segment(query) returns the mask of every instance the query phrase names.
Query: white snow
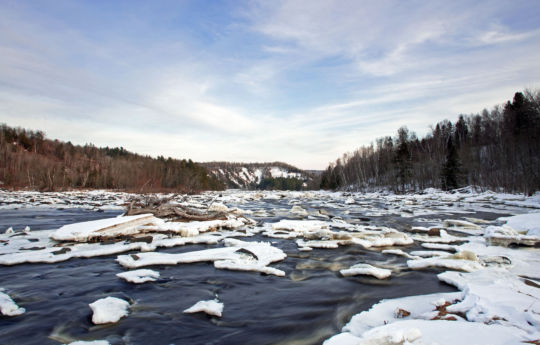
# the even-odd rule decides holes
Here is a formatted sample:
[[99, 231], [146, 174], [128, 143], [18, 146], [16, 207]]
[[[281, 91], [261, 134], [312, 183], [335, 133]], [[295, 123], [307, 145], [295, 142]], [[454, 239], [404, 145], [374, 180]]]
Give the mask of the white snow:
[[532, 213], [528, 214], [525, 214], [513, 216], [511, 217], [501, 218], [501, 220], [507, 220], [506, 225], [510, 227], [518, 232], [526, 232], [526, 235], [540, 237], [540, 213]]
[[415, 269], [419, 269], [433, 267], [438, 267], [464, 271], [469, 272], [481, 269], [483, 268], [482, 264], [478, 262], [467, 260], [450, 258], [435, 257], [431, 258], [428, 258], [412, 260], [408, 260], [407, 263], [408, 267]]
[[340, 273], [345, 277], [349, 276], [362, 275], [370, 275], [378, 279], [385, 279], [390, 277], [392, 271], [388, 269], [378, 268], [368, 264], [356, 264], [347, 269], [340, 270]]
[[123, 317], [127, 316], [130, 304], [125, 300], [113, 297], [105, 297], [107, 298], [100, 299], [90, 304], [89, 305], [93, 312], [92, 321], [95, 324], [116, 323]]
[[5, 290], [1, 288], [0, 289], [0, 312], [2, 315], [9, 316], [16, 316], [25, 313], [25, 308], [22, 308], [17, 305], [10, 296], [3, 292]]
[[51, 234], [51, 239], [58, 241], [70, 241], [85, 242], [92, 238], [107, 237], [112, 237], [120, 235], [124, 235], [135, 234], [139, 231], [138, 226], [155, 223], [158, 219], [149, 214], [144, 214], [142, 215], [117, 217], [79, 223], [71, 224], [63, 226]]
[[285, 272], [268, 266], [269, 264], [286, 259], [286, 254], [280, 249], [272, 246], [267, 242], [248, 242], [226, 238], [225, 243], [226, 247], [181, 253], [180, 254], [156, 253], [151, 252], [118, 256], [117, 261], [123, 266], [127, 268], [136, 268], [154, 265], [174, 265], [182, 263], [207, 262], [214, 262], [215, 268], [246, 271], [257, 271], [262, 273], [280, 276], [284, 276]]
[[200, 301], [184, 311], [184, 313], [194, 313], [203, 312], [209, 315], [220, 317], [222, 316], [224, 305], [216, 299], [212, 300], [208, 300]]
[[137, 284], [143, 283], [156, 280], [160, 277], [160, 273], [156, 271], [148, 269], [138, 269], [140, 270], [135, 270], [119, 273], [115, 275], [129, 282]]

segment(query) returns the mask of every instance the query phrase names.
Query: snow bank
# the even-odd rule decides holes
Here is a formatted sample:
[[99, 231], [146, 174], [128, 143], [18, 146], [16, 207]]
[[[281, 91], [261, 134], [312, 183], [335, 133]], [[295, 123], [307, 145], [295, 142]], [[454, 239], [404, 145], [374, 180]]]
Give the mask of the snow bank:
[[540, 213], [532, 213], [528, 214], [525, 214], [513, 216], [512, 217], [500, 218], [500, 220], [506, 220], [506, 225], [512, 228], [518, 232], [526, 232], [526, 235], [540, 237]]
[[5, 290], [1, 288], [0, 289], [0, 312], [2, 315], [9, 316], [16, 316], [25, 313], [25, 308], [20, 307], [14, 302], [10, 296], [3, 292]]
[[160, 277], [160, 273], [156, 271], [148, 269], [140, 269], [138, 270], [134, 270], [116, 274], [116, 276], [121, 278], [129, 282], [137, 284], [143, 283], [156, 280]]
[[90, 304], [89, 305], [93, 312], [92, 321], [95, 324], [116, 323], [123, 317], [128, 316], [129, 302], [125, 301], [125, 300], [113, 297], [105, 297], [107, 298], [100, 299]]
[[212, 300], [208, 300], [200, 301], [184, 311], [184, 313], [194, 313], [203, 312], [209, 315], [220, 317], [222, 316], [224, 305], [216, 299]]
[[430, 321], [424, 320], [403, 320], [374, 328], [358, 336], [349, 333], [345, 333], [335, 336], [324, 342], [325, 345], [343, 345], [347, 344], [362, 345], [391, 345], [414, 344], [422, 345], [429, 344], [445, 345], [468, 344], [479, 344], [500, 345], [519, 344], [528, 339], [527, 335], [522, 331], [511, 328], [498, 325], [487, 325], [479, 323], [439, 320]]
[[408, 260], [407, 263], [408, 267], [415, 269], [419, 269], [433, 267], [438, 267], [464, 271], [469, 272], [481, 269], [484, 267], [481, 263], [474, 261], [462, 259], [447, 258], [437, 257], [432, 257], [434, 258], [429, 258], [412, 260]]
[[518, 328], [526, 332], [535, 339], [540, 339], [540, 303], [540, 291], [538, 283], [526, 278], [521, 278], [501, 268], [488, 268], [484, 270], [469, 273], [451, 272], [445, 272], [438, 275], [439, 280], [455, 286], [466, 294], [460, 302], [447, 307], [448, 311], [454, 313], [465, 313], [467, 320], [480, 323], [505, 325]]

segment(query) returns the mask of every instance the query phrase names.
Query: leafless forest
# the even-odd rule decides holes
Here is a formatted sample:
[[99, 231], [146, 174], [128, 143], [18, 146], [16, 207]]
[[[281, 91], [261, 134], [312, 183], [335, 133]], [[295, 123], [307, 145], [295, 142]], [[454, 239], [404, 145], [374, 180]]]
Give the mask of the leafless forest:
[[447, 190], [467, 185], [473, 185], [490, 189], [531, 194], [540, 189], [540, 91], [516, 92], [513, 99], [502, 106], [496, 106], [490, 111], [484, 109], [480, 114], [460, 115], [455, 124], [447, 120], [438, 123], [426, 137], [420, 139], [405, 127], [400, 128], [396, 136], [377, 139], [375, 144], [362, 147], [352, 153], [345, 154], [326, 169], [322, 176], [321, 187], [329, 189], [343, 189], [364, 190], [388, 188], [398, 192], [417, 191], [430, 187], [441, 188]]
[[207, 174], [207, 170], [200, 165], [191, 161], [160, 157], [156, 158], [134, 154], [122, 148], [98, 148], [92, 145], [80, 146], [46, 138], [43, 132], [10, 127], [4, 124], [0, 126], [0, 187], [48, 190], [58, 190], [76, 188], [107, 188], [140, 192], [157, 191], [171, 191], [191, 193], [203, 190], [219, 190], [225, 188], [220, 182]]

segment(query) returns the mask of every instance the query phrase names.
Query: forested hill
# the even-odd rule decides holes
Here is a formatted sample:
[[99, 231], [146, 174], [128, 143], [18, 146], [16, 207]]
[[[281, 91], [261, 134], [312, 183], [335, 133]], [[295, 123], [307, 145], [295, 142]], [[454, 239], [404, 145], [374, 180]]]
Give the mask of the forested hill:
[[2, 123], [0, 127], [0, 188], [27, 188], [51, 191], [76, 188], [100, 188], [124, 190], [139, 192], [169, 191], [190, 193], [206, 190], [222, 190], [225, 186], [209, 174], [206, 168], [189, 160], [180, 160], [162, 157], [154, 158], [129, 152], [123, 148], [98, 148], [92, 145], [78, 146], [71, 143], [47, 139], [43, 132], [10, 127]]
[[512, 100], [501, 106], [496, 106], [490, 111], [484, 109], [480, 114], [460, 115], [455, 124], [447, 120], [438, 123], [426, 137], [420, 139], [405, 127], [400, 128], [396, 136], [377, 139], [375, 145], [364, 146], [352, 153], [346, 154], [328, 167], [322, 176], [321, 187], [329, 189], [343, 189], [366, 190], [381, 188], [388, 188], [398, 192], [416, 191], [431, 187], [448, 190], [467, 185], [474, 185], [491, 189], [531, 194], [540, 189], [540, 91], [516, 92]]
[[288, 164], [281, 162], [255, 163], [212, 162], [200, 163], [207, 168], [209, 172], [223, 183], [229, 188], [252, 189], [267, 189], [290, 190], [315, 189], [319, 189], [319, 182], [317, 174], [313, 172], [308, 172]]

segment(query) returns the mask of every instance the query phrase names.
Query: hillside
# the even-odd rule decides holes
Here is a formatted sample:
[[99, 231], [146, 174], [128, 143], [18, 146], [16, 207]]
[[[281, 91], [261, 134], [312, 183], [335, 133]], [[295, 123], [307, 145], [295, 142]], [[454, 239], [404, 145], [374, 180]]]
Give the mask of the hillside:
[[181, 160], [162, 157], [154, 158], [129, 152], [123, 148], [99, 148], [89, 144], [82, 146], [56, 140], [47, 139], [42, 131], [35, 131], [19, 128], [13, 128], [1, 123], [0, 128], [0, 188], [26, 188], [52, 191], [77, 188], [92, 189], [111, 189], [141, 192], [150, 192], [165, 191], [191, 193], [207, 190], [221, 190], [225, 186], [210, 175], [204, 167], [190, 160]]
[[227, 186], [227, 188], [244, 189], [286, 189], [290, 190], [311, 189], [317, 186], [317, 174], [310, 172], [304, 171], [288, 164], [281, 162], [259, 163], [242, 163], [220, 162], [199, 163], [208, 169], [211, 175]]

